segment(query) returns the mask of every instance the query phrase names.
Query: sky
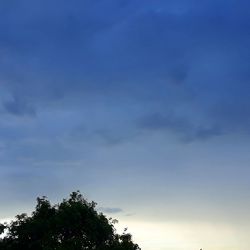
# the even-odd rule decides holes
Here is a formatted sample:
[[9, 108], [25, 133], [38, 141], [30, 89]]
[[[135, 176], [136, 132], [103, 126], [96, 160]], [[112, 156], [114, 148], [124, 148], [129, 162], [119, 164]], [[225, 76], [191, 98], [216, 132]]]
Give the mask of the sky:
[[248, 250], [250, 243], [250, 75], [250, 3], [246, 0], [78, 0], [71, 1], [61, 0], [10, 0], [0, 2], [0, 193], [1, 200], [0, 213], [1, 221], [14, 217], [17, 213], [28, 212], [34, 209], [36, 196], [45, 195], [54, 202], [59, 201], [73, 191], [80, 190], [88, 200], [97, 201], [100, 210], [120, 221], [118, 228], [128, 227], [135, 241], [145, 250]]

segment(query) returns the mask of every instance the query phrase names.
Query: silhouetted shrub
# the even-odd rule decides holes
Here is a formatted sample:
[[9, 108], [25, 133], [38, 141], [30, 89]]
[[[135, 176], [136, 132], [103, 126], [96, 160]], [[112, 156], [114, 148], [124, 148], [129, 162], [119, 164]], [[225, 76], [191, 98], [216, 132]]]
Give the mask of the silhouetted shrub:
[[46, 197], [38, 198], [35, 211], [29, 216], [26, 214], [17, 215], [15, 220], [7, 224], [0, 224], [0, 235], [7, 229], [7, 234], [0, 241], [0, 249], [9, 250], [139, 250], [138, 245], [133, 243], [131, 235], [124, 232], [122, 235], [117, 234], [114, 227], [114, 222], [111, 218], [109, 219], [104, 215], [95, 211], [96, 203], [92, 202], [87, 202], [78, 191], [71, 194], [69, 199], [65, 199], [59, 204], [52, 206]]

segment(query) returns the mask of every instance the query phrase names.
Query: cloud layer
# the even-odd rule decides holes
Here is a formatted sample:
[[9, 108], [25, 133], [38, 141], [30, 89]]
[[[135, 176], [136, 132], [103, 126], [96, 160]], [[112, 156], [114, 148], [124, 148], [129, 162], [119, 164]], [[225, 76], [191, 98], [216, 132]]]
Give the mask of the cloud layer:
[[[178, 198], [186, 204], [193, 200], [207, 199], [209, 208], [217, 205], [221, 194], [230, 200], [231, 194], [239, 193], [248, 197], [249, 184], [247, 179], [249, 162], [248, 154], [250, 125], [250, 75], [249, 71], [250, 59], [249, 43], [250, 3], [244, 0], [164, 1], [115, 0], [57, 1], [21, 1], [13, 0], [0, 3], [0, 163], [0, 194], [7, 203], [6, 207], [18, 207], [9, 203], [12, 198], [24, 206], [37, 195], [49, 194], [53, 197], [82, 188], [92, 196], [108, 204], [104, 210], [108, 213], [122, 212], [116, 206], [128, 211], [148, 212], [147, 200], [156, 200], [165, 209], [169, 199], [179, 207], [170, 209], [180, 212], [182, 205]], [[196, 209], [190, 217], [202, 210]], [[190, 200], [185, 199], [186, 191]], [[6, 213], [3, 207], [1, 213]]]

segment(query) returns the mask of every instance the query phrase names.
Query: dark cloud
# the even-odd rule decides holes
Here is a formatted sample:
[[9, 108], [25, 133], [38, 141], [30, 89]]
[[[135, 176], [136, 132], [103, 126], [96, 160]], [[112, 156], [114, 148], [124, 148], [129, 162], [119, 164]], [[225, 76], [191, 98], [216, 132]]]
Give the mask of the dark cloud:
[[212, 125], [214, 126], [192, 124], [192, 121], [182, 118], [175, 117], [172, 115], [166, 115], [164, 116], [160, 114], [156, 113], [155, 114], [149, 115], [139, 120], [138, 123], [139, 128], [144, 130], [151, 131], [161, 131], [176, 134], [182, 141], [189, 142], [196, 140], [204, 140], [213, 137], [223, 135], [221, 130], [218, 126]]
[[[34, 116], [39, 112], [50, 109], [56, 112], [61, 109], [74, 110], [81, 116], [81, 109], [95, 105], [106, 106], [113, 102], [114, 109], [119, 108], [130, 120], [130, 124], [109, 127], [99, 120], [85, 126], [86, 132], [82, 136], [98, 137], [110, 144], [117, 144], [137, 135], [136, 128], [132, 129], [134, 119], [138, 119], [144, 115], [149, 117], [153, 112], [162, 114], [165, 107], [173, 113], [173, 118], [163, 116], [163, 121], [157, 121], [147, 127], [171, 127], [173, 133], [184, 134], [199, 138], [211, 137], [225, 131], [243, 129], [248, 131], [249, 81], [249, 41], [248, 28], [249, 18], [246, 1], [229, 1], [225, 3], [221, 1], [188, 1], [161, 1], [155, 6], [149, 1], [117, 1], [76, 1], [74, 5], [63, 2], [38, 1], [35, 5], [31, 0], [21, 4], [15, 0], [11, 5], [2, 3], [0, 49], [2, 56], [0, 61], [1, 81], [5, 89], [13, 98], [1, 100], [5, 111], [20, 117], [24, 115]], [[136, 117], [130, 114], [126, 105], [121, 106], [121, 102], [133, 103], [141, 108]], [[182, 106], [187, 106], [188, 117], [177, 112]], [[202, 116], [203, 121], [195, 123], [192, 116]], [[81, 123], [80, 119], [75, 118], [75, 123]], [[117, 112], [110, 110], [114, 117]], [[88, 129], [91, 125], [95, 129]]]
[[[206, 1], [201, 5], [198, 1], [192, 1], [188, 4], [183, 1], [172, 2], [159, 1], [157, 7], [148, 1], [143, 3], [131, 1], [107, 1], [84, 2], [76, 1], [76, 5], [71, 6], [64, 2], [60, 4], [41, 1], [35, 4], [31, 0], [21, 5], [17, 3], [7, 7], [2, 17], [3, 21], [7, 19], [7, 25], [8, 29], [4, 29], [2, 47], [7, 59], [3, 63], [3, 75], [12, 79], [10, 85], [15, 84], [14, 91], [18, 86], [21, 77], [23, 80], [22, 87], [18, 87], [21, 95], [29, 93], [37, 99], [44, 98], [49, 95], [53, 98], [79, 92], [84, 93], [92, 91], [106, 94], [110, 92], [129, 89], [129, 93], [133, 94], [137, 88], [157, 92], [158, 82], [173, 83], [185, 83], [189, 75], [189, 71], [200, 62], [196, 55], [203, 56], [204, 50], [210, 49], [237, 48], [242, 42], [231, 36], [232, 29], [238, 32], [240, 36], [244, 36], [244, 22], [233, 17], [232, 8], [238, 5], [233, 2], [225, 4]], [[42, 82], [34, 78], [43, 77]], [[27, 8], [31, 11], [26, 16]], [[56, 8], [57, 14], [53, 13]]]
[[28, 103], [16, 96], [14, 96], [12, 100], [7, 101], [3, 103], [5, 109], [8, 113], [19, 116], [27, 115], [30, 116], [34, 116], [36, 115], [36, 111], [34, 107], [30, 104]]

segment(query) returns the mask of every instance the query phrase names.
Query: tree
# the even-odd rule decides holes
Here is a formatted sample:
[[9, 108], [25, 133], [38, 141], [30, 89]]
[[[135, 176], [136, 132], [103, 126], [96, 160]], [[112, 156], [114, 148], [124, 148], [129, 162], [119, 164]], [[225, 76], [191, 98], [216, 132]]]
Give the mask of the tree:
[[6, 235], [0, 241], [0, 249], [9, 250], [140, 250], [139, 246], [132, 241], [132, 236], [124, 231], [122, 235], [117, 234], [114, 227], [115, 220], [109, 219], [103, 214], [96, 211], [96, 202], [88, 202], [78, 191], [72, 193], [69, 198], [56, 205], [52, 206], [46, 197], [37, 198], [37, 204], [34, 212], [29, 216], [26, 214], [17, 215], [15, 220], [7, 224], [0, 224], [0, 234], [7, 230]]

